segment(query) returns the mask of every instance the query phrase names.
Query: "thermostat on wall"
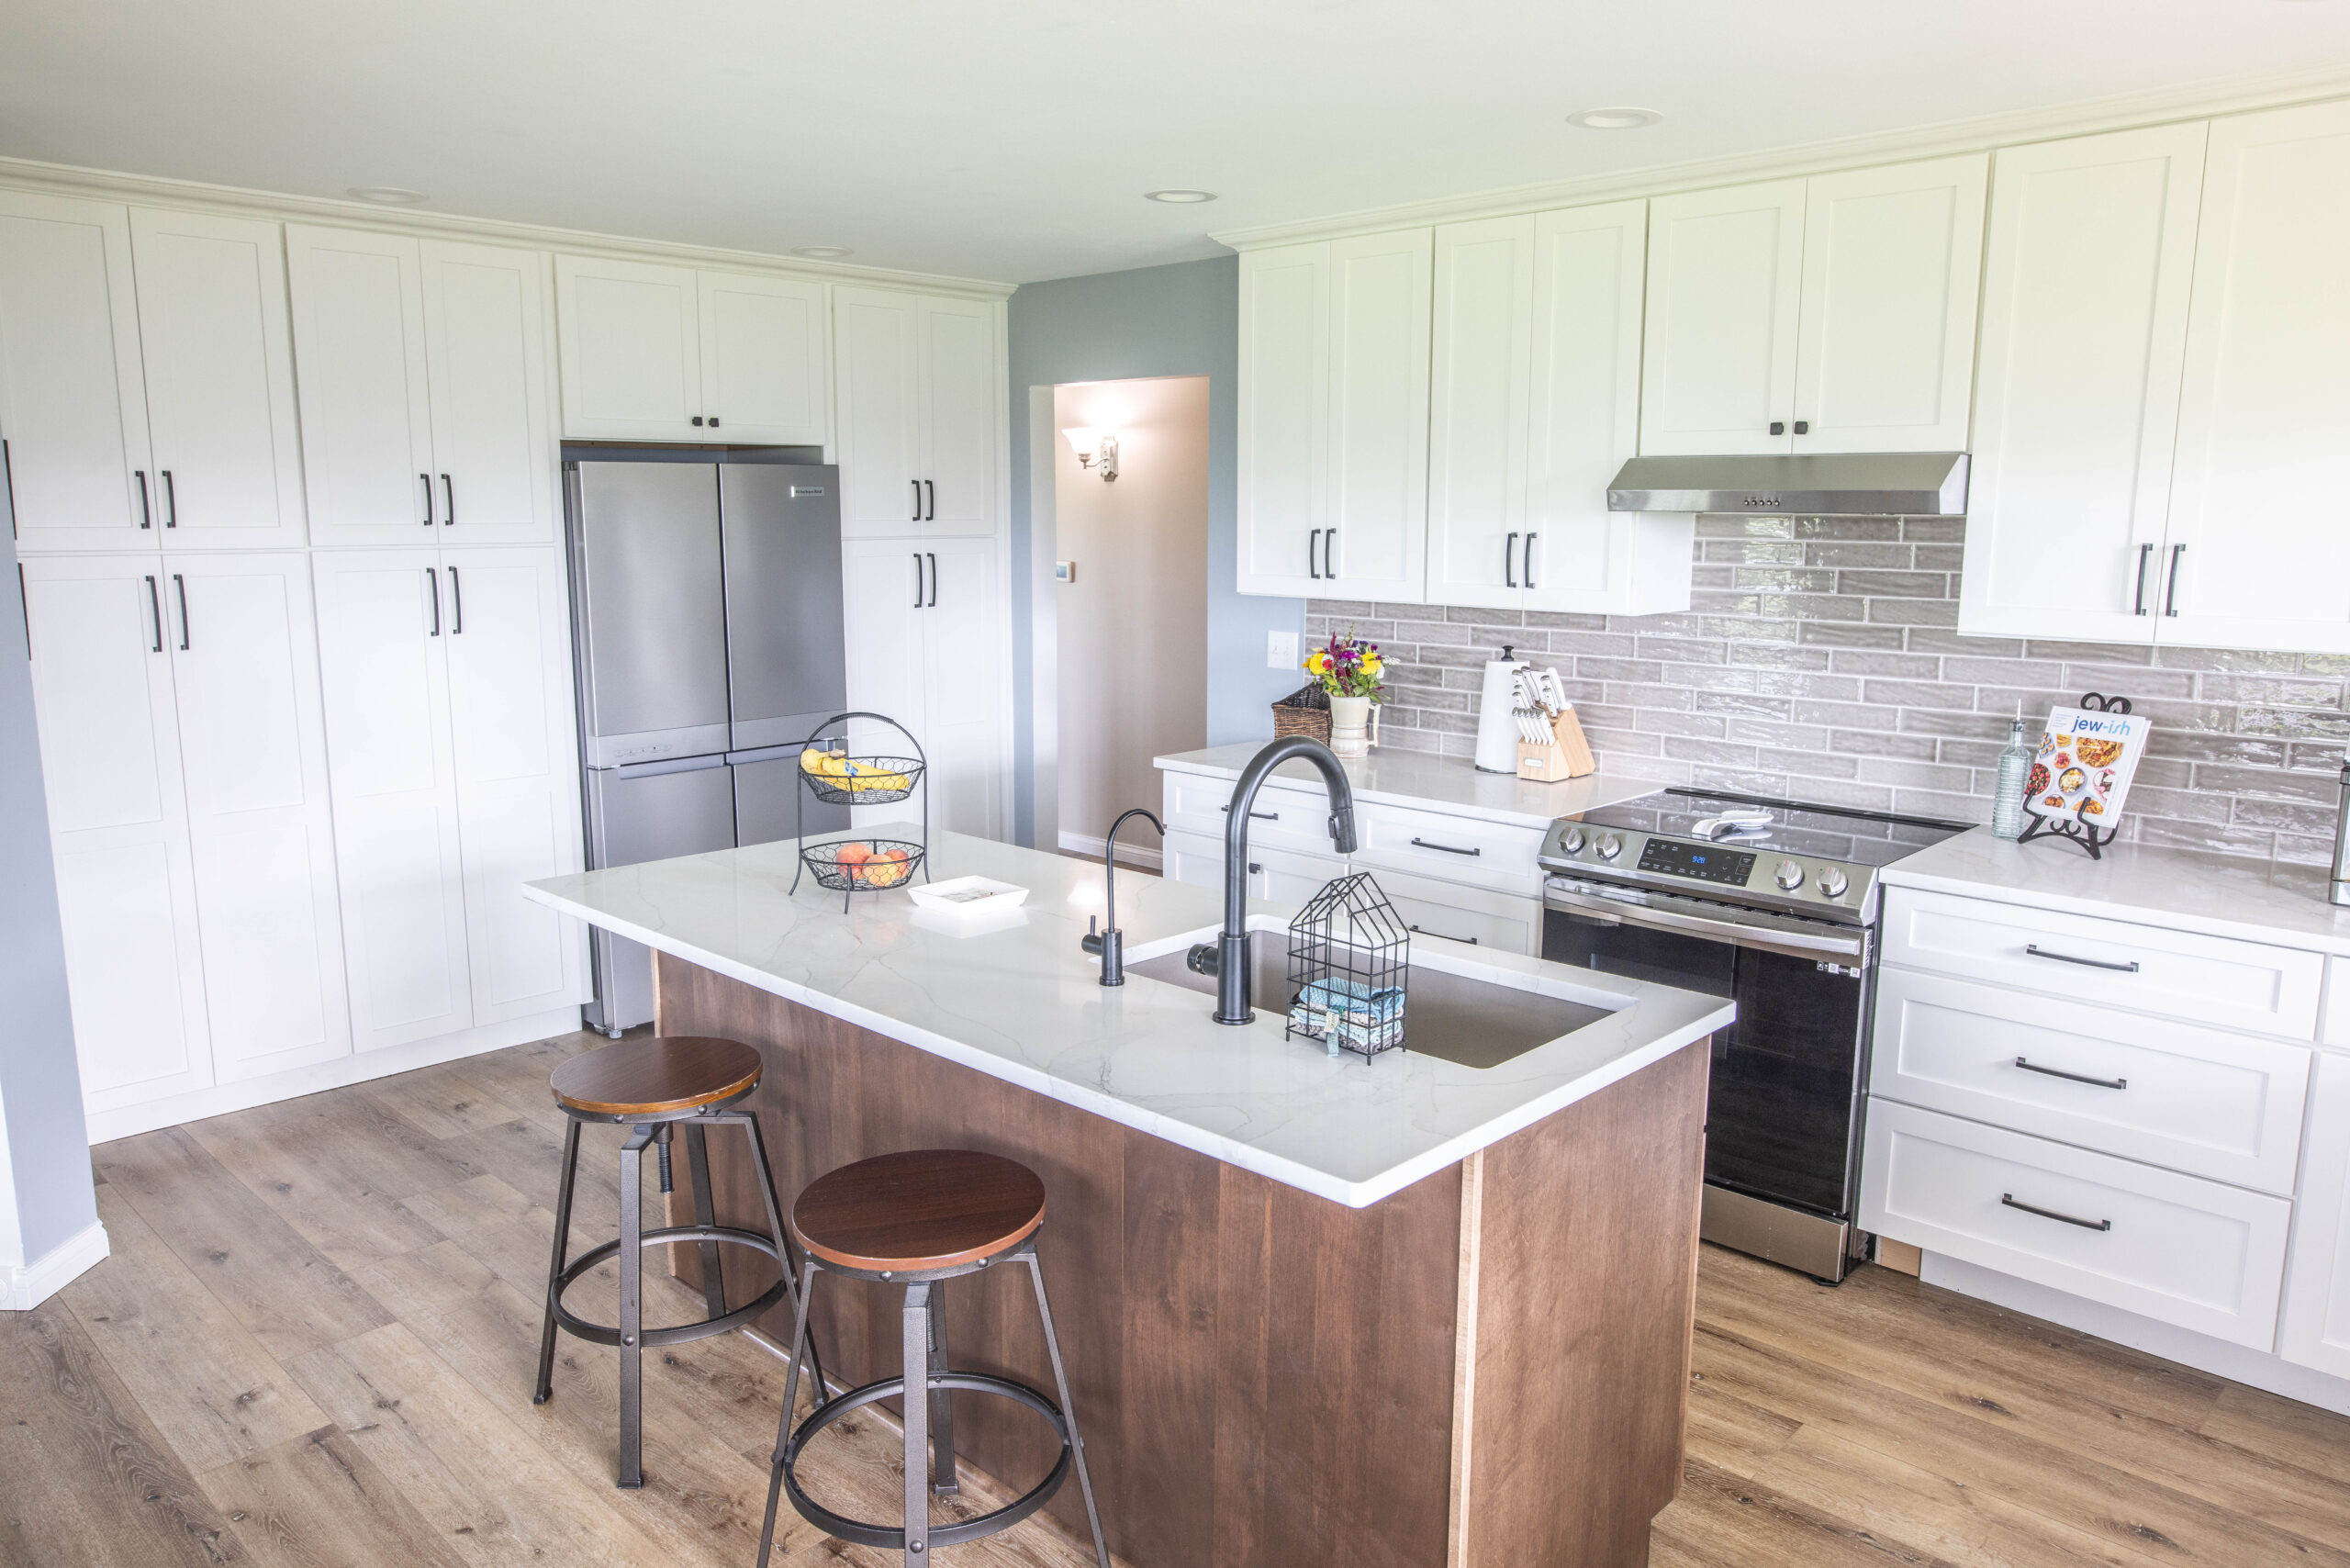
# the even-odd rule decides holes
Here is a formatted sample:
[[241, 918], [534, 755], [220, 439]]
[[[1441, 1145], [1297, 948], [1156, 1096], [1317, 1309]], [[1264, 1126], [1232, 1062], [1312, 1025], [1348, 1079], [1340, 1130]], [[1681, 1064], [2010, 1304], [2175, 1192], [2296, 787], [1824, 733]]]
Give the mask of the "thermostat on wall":
[[1056, 561], [1054, 567], [1054, 577], [1057, 582], [1065, 584], [1073, 583], [1075, 579], [1075, 563], [1071, 561]]

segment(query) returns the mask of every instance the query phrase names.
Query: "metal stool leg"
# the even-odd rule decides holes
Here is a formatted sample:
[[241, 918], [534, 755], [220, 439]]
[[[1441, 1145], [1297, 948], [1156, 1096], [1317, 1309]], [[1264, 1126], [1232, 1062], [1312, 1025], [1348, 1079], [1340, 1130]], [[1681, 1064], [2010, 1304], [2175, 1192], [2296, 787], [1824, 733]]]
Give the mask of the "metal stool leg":
[[[793, 1274], [797, 1249], [789, 1239], [781, 1216], [781, 1210], [755, 1112], [739, 1113], [750, 1143], [755, 1164], [761, 1180], [761, 1194], [767, 1209], [770, 1231], [776, 1242], [783, 1271], [788, 1278]], [[816, 1347], [812, 1324], [803, 1329], [803, 1338], [796, 1341], [791, 1353], [795, 1372], [801, 1353], [809, 1357], [809, 1369], [815, 1384], [814, 1400], [821, 1405], [829, 1395], [819, 1351]], [[804, 1286], [794, 1291], [795, 1301], [804, 1297]], [[801, 1321], [806, 1322], [803, 1301]]]
[[551, 1398], [553, 1368], [557, 1328], [554, 1299], [566, 1261], [567, 1239], [576, 1179], [580, 1127], [580, 1123], [568, 1117], [555, 1214], [548, 1291], [537, 1377], [533, 1394], [533, 1405], [543, 1405]]
[[[706, 1226], [715, 1225], [714, 1204], [704, 1129], [690, 1120], [684, 1126], [696, 1224]], [[713, 1240], [703, 1240], [699, 1245], [703, 1288], [707, 1308], [711, 1317], [722, 1316], [727, 1311], [719, 1244]]]
[[[767, 1568], [782, 1486], [785, 1454], [794, 1425], [797, 1389], [803, 1354], [807, 1354], [810, 1308], [816, 1269], [812, 1260], [801, 1269], [796, 1292], [795, 1328], [783, 1406], [779, 1418], [756, 1568]], [[823, 1386], [819, 1381], [815, 1397], [820, 1406], [825, 1398]]]
[[[928, 1396], [933, 1451], [932, 1490], [942, 1496], [959, 1493], [950, 1394], [944, 1386], [933, 1389]], [[927, 1315], [928, 1346], [927, 1364], [929, 1372], [942, 1375], [947, 1372], [944, 1316], [944, 1279], [930, 1283]]]
[[642, 1487], [641, 1439], [642, 1192], [641, 1156], [655, 1140], [658, 1128], [649, 1125], [635, 1127], [621, 1152], [619, 1274], [620, 1280], [620, 1442], [618, 1486], [631, 1489]]
[[1085, 1456], [1084, 1448], [1041, 1272], [1041, 1265], [1033, 1244], [1027, 1247], [1024, 1259], [1031, 1271], [1041, 1320], [1063, 1417], [1066, 1422], [1079, 1481], [1089, 1520], [1099, 1568], [1111, 1568]]
[[902, 1419], [904, 1466], [905, 1568], [920, 1568], [926, 1563], [929, 1530], [929, 1487], [927, 1478], [929, 1399], [927, 1395], [931, 1283], [908, 1284], [901, 1312]]

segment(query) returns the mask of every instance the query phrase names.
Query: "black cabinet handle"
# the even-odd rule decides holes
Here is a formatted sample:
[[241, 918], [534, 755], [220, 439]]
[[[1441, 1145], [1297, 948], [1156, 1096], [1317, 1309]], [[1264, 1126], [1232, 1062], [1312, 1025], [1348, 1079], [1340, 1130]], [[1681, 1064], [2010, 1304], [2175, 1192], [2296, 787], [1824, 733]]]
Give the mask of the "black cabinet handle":
[[713, 429], [719, 428], [721, 421], [720, 418], [716, 416], [711, 416], [708, 420], [708, 427]]
[[918, 522], [923, 520], [923, 501], [921, 483], [918, 479], [909, 479], [912, 493], [912, 511], [909, 521]]
[[701, 427], [704, 423], [704, 419], [700, 416], [697, 415], [691, 417], [690, 422], [693, 427]]
[[932, 553], [927, 555], [930, 571], [930, 591], [927, 607], [935, 608], [937, 601], [938, 577], [939, 577], [935, 554]]
[[182, 631], [182, 636], [178, 646], [181, 651], [188, 651], [191, 646], [191, 628], [189, 620], [184, 576], [180, 574], [173, 574], [179, 608]]
[[2024, 952], [2029, 956], [2082, 966], [2129, 973], [2139, 972], [2141, 966], [2139, 961], [2116, 962], [2068, 955], [2042, 949], [2036, 944], [2028, 944]]
[[435, 525], [431, 476], [428, 473], [420, 473], [419, 477], [421, 488], [423, 504], [421, 524], [429, 529]]
[[2079, 1074], [2031, 1063], [2024, 1056], [2017, 1056], [2013, 1063], [2019, 1069], [2074, 1082], [2120, 1091], [2127, 1088], [2127, 1079], [2104, 1079]]
[[926, 498], [926, 504], [923, 514], [923, 521], [935, 521], [935, 495], [934, 481], [925, 479], [922, 482]]
[[[1260, 820], [1280, 821], [1279, 812], [1269, 812], [1251, 810], [1248, 814], [1251, 820]], [[1220, 807], [1220, 811], [1228, 814], [1231, 809], [1229, 803]]]
[[1259, 863], [1250, 862], [1248, 867], [1248, 873], [1252, 875], [1262, 874], [1265, 868]]
[[923, 565], [921, 553], [912, 553], [912, 559], [916, 568], [916, 589], [913, 599], [912, 607], [918, 609], [923, 608]]
[[140, 507], [140, 528], [144, 531], [151, 528], [151, 518], [148, 482], [145, 471], [140, 470], [133, 472], [137, 482]]
[[1526, 536], [1523, 556], [1523, 574], [1525, 580], [1524, 586], [1528, 590], [1535, 589], [1536, 584], [1533, 570], [1533, 559], [1538, 532], [1529, 532]]
[[[1445, 939], [1473, 946], [1481, 944], [1478, 938], [1472, 936], [1469, 937], [1445, 937]], [[1408, 924], [1407, 929], [1415, 933], [1443, 935], [1443, 934], [1431, 933], [1416, 924]]]
[[2091, 1221], [2015, 1200], [2011, 1194], [2002, 1193], [2001, 1204], [2036, 1215], [2089, 1230], [2107, 1232], [2112, 1228], [2111, 1220]]
[[1333, 527], [1325, 530], [1322, 549], [1323, 576], [1326, 580], [1335, 580], [1337, 577], [1333, 559], [1333, 548], [1339, 530]]
[[1520, 533], [1513, 532], [1506, 535], [1505, 553], [1505, 586], [1513, 588], [1519, 586], [1516, 580], [1516, 554]]
[[1309, 546], [1308, 553], [1309, 578], [1318, 581], [1321, 575], [1318, 568], [1316, 553], [1318, 548], [1321, 529], [1315, 529], [1309, 532]]
[[1464, 848], [1425, 840], [1415, 835], [1409, 842], [1412, 846], [1428, 848], [1466, 857], [1482, 857], [1482, 847]]
[[1800, 435], [1807, 434], [1809, 430], [1809, 424], [1807, 420], [1799, 420], [1794, 422], [1794, 433]]
[[2152, 543], [2141, 543], [2133, 602], [2133, 615], [2143, 616], [2147, 613], [2145, 599], [2146, 575], [2152, 554], [2155, 547]]
[[442, 522], [444, 526], [453, 526], [454, 521], [453, 485], [452, 476], [443, 472], [442, 478], [444, 500]]
[[2176, 605], [2176, 596], [2180, 572], [2181, 559], [2187, 544], [2179, 543], [2172, 546], [2169, 576], [2165, 592], [2165, 602], [2164, 613], [2165, 617], [2176, 618], [2178, 614]]
[[144, 579], [151, 600], [151, 610], [155, 624], [154, 641], [151, 651], [160, 654], [164, 650], [164, 629], [156, 577], [150, 574]]
[[463, 631], [462, 594], [458, 568], [453, 565], [446, 568], [451, 583], [453, 610], [452, 634], [461, 634]]
[[177, 529], [175, 487], [173, 473], [168, 470], [160, 470], [165, 502], [165, 528]]
[[432, 567], [427, 567], [428, 589], [432, 604], [432, 617], [430, 636], [436, 637], [442, 635], [442, 621], [436, 572]]
[[1774, 421], [1771, 422], [1768, 428], [1769, 433], [1774, 436], [1785, 434], [1785, 425], [1784, 421]]

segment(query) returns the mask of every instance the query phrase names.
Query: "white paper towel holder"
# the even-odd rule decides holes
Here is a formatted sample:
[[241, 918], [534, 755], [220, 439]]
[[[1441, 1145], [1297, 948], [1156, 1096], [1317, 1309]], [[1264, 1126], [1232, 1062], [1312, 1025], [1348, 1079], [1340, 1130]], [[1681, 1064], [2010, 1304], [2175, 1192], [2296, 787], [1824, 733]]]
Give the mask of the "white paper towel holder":
[[1512, 645], [1503, 646], [1500, 658], [1484, 664], [1473, 760], [1478, 771], [1516, 774], [1518, 736], [1515, 716], [1515, 679], [1516, 672], [1530, 662], [1516, 658]]

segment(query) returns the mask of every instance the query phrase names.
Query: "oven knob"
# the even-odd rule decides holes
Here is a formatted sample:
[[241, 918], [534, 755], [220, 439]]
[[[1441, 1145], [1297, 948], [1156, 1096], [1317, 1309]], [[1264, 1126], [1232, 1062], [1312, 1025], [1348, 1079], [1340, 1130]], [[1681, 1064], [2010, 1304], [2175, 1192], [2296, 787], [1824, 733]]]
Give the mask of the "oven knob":
[[1805, 874], [1801, 865], [1792, 860], [1782, 861], [1776, 869], [1774, 880], [1782, 890], [1793, 891], [1802, 884]]
[[1583, 849], [1587, 841], [1583, 828], [1580, 825], [1572, 825], [1567, 829], [1561, 841], [1562, 848], [1569, 853], [1578, 853]]
[[1822, 869], [1818, 880], [1818, 886], [1822, 893], [1832, 899], [1841, 897], [1849, 886], [1845, 873], [1836, 867], [1830, 866]]
[[1610, 834], [1600, 839], [1596, 846], [1599, 854], [1605, 859], [1613, 859], [1620, 854], [1622, 847], [1622, 841], [1616, 834]]

